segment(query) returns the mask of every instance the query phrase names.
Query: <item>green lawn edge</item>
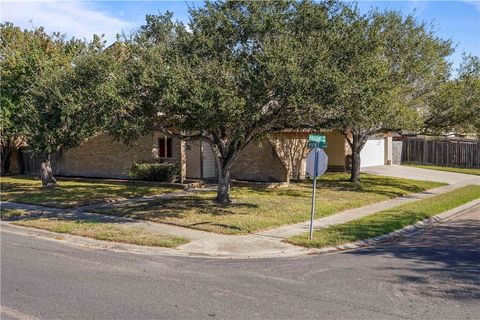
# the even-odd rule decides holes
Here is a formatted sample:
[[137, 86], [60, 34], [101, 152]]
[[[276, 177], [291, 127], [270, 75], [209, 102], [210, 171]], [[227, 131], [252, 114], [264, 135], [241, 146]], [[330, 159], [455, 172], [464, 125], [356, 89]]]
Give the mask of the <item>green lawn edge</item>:
[[480, 198], [480, 185], [470, 185], [446, 193], [399, 206], [378, 212], [368, 216], [345, 223], [328, 227], [324, 229], [316, 230], [312, 240], [309, 239], [308, 233], [291, 237], [284, 241], [292, 244], [309, 248], [318, 248], [343, 244], [375, 237], [387, 234], [449, 210], [469, 202]]
[[[141, 228], [129, 227], [123, 227], [115, 225], [111, 223], [106, 223], [95, 221], [73, 220], [67, 220], [52, 218], [25, 218], [27, 219], [12, 221], [11, 224], [24, 227], [45, 230], [61, 234], [68, 234], [98, 240], [137, 245], [142, 246], [176, 248], [191, 241], [182, 237], [170, 235], [164, 235], [150, 232]], [[10, 214], [7, 209], [6, 214], [2, 212], [2, 219], [28, 215], [26, 214], [20, 214], [18, 210]]]
[[474, 168], [468, 168], [448, 167], [441, 166], [427, 165], [406, 164], [405, 165], [407, 166], [425, 169], [441, 171], [466, 174], [475, 175], [476, 175], [480, 176], [480, 169]]

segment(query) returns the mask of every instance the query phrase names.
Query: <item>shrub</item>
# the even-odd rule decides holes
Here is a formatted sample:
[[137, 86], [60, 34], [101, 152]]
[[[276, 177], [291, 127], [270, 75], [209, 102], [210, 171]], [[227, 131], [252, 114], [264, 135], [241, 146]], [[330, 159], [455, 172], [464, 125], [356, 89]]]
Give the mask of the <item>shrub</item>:
[[133, 163], [128, 173], [129, 177], [136, 180], [158, 181], [163, 182], [174, 182], [177, 178], [179, 174], [179, 168], [178, 164], [172, 163]]

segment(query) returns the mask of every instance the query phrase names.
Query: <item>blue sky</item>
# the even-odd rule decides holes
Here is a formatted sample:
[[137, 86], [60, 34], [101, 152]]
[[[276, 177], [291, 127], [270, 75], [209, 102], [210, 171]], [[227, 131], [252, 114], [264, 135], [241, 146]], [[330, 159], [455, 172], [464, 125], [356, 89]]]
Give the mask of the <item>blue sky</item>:
[[[84, 1], [77, 0], [67, 1], [1, 1], [1, 14], [2, 22], [9, 21], [24, 28], [32, 28], [32, 26], [44, 26], [49, 32], [60, 31], [68, 35], [90, 39], [93, 33], [99, 34], [104, 33], [109, 42], [114, 41], [116, 33], [132, 30], [143, 23], [146, 14], [153, 14], [168, 11], [172, 11], [177, 19], [188, 22], [188, 6], [202, 6], [203, 2], [195, 1]], [[381, 9], [391, 9], [398, 10], [404, 13], [414, 13], [419, 20], [434, 24], [438, 35], [446, 39], [452, 39], [457, 46], [456, 51], [450, 59], [456, 67], [461, 60], [461, 53], [466, 52], [480, 56], [480, 0], [471, 1], [359, 1], [358, 4], [361, 11], [365, 12], [374, 7]]]

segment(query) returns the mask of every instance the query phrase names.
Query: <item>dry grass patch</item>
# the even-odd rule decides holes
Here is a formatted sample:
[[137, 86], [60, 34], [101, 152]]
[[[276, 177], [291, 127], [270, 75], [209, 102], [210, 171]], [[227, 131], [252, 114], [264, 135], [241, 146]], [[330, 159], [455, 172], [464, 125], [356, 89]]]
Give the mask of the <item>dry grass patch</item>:
[[19, 218], [27, 216], [31, 215], [30, 214], [28, 211], [21, 209], [1, 209], [0, 212], [0, 216], [2, 220], [6, 220], [14, 218]]
[[[232, 189], [233, 205], [223, 206], [214, 203], [215, 192], [204, 192], [187, 196], [168, 199], [159, 199], [109, 207], [94, 210], [99, 213], [154, 221], [225, 234], [244, 234], [308, 220], [311, 200], [311, 181], [293, 183], [290, 187], [275, 189], [259, 189], [244, 187], [236, 187]], [[359, 184], [353, 184], [348, 181], [348, 174], [342, 173], [328, 173], [318, 182], [316, 218], [322, 217], [337, 213], [347, 209], [368, 205], [373, 203], [440, 186], [444, 184], [432, 182], [393, 178], [363, 174]]]
[[37, 219], [28, 219], [12, 222], [12, 224], [27, 227], [41, 229], [59, 233], [70, 234], [100, 240], [131, 244], [143, 246], [149, 246], [173, 248], [177, 247], [188, 242], [185, 238], [155, 234], [139, 228], [121, 227], [113, 224], [94, 221], [63, 220], [52, 218], [41, 218]]
[[0, 181], [1, 183], [1, 197], [2, 201], [8, 201], [41, 205], [60, 208], [67, 208], [133, 197], [138, 197], [146, 195], [169, 193], [179, 190], [172, 188], [164, 187], [124, 184], [93, 182], [59, 181], [58, 187], [51, 189], [45, 189], [41, 187], [41, 181], [36, 178], [25, 176], [13, 176], [11, 177], [2, 177]]

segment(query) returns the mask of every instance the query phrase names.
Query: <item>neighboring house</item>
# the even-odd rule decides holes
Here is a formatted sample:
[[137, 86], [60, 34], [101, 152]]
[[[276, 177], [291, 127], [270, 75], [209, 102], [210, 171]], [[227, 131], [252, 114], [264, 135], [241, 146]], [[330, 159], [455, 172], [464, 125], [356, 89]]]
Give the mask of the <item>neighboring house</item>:
[[[108, 178], [128, 178], [128, 171], [133, 162], [145, 162], [158, 161], [178, 163], [182, 169], [184, 178], [192, 179], [215, 180], [217, 176], [217, 166], [214, 154], [209, 144], [205, 142], [195, 141], [183, 141], [152, 130], [149, 135], [144, 136], [128, 146], [107, 135], [99, 135], [92, 138], [78, 147], [60, 152], [53, 157], [53, 169], [55, 174], [66, 176], [101, 177]], [[232, 170], [232, 178], [238, 180], [272, 182], [283, 182], [292, 179], [300, 179], [305, 177], [306, 157], [309, 151], [306, 147], [309, 131], [287, 131], [277, 132], [260, 141], [252, 141], [241, 153], [234, 163]], [[329, 158], [329, 170], [336, 171], [345, 171], [349, 165], [349, 147], [340, 131], [326, 132], [328, 146], [325, 150]], [[388, 164], [391, 159], [391, 138], [381, 138], [370, 139], [362, 152], [362, 166]], [[39, 163], [25, 149], [22, 153], [23, 172], [32, 174], [38, 173]]]

